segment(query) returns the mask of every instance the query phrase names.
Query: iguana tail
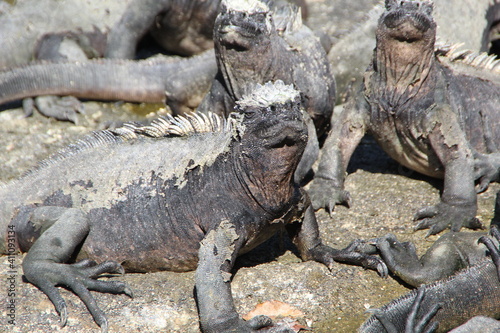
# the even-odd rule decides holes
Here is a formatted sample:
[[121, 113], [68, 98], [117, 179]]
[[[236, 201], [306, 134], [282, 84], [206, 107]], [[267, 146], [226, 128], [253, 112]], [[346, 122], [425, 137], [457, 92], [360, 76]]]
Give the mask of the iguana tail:
[[209, 89], [217, 69], [214, 51], [210, 50], [198, 56], [180, 60], [174, 60], [167, 58], [155, 58], [138, 61], [111, 59], [98, 59], [81, 62], [40, 62], [2, 72], [0, 72], [0, 104], [25, 98], [42, 95], [71, 95], [76, 97], [101, 100], [123, 100], [133, 102], [164, 102], [178, 104], [187, 103], [191, 100], [199, 102]]

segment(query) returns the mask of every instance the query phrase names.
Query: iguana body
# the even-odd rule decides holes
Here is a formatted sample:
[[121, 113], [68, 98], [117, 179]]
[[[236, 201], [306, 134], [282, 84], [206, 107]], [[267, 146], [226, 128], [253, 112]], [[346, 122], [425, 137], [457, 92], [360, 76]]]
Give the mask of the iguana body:
[[[307, 130], [303, 121], [298, 92], [280, 82], [259, 88], [238, 103], [239, 114], [227, 121], [213, 115], [161, 120], [151, 126], [141, 127], [132, 124], [113, 131], [98, 132], [55, 155], [21, 178], [0, 189], [0, 219], [10, 224], [2, 226], [2, 241], [10, 228], [15, 228], [20, 249], [28, 252], [23, 263], [25, 277], [48, 295], [65, 324], [66, 307], [55, 286], [61, 284], [68, 286], [82, 298], [98, 324], [105, 329], [107, 325], [105, 316], [92, 299], [87, 289], [115, 293], [130, 293], [126, 286], [118, 282], [102, 282], [90, 279], [102, 273], [119, 270], [122, 264], [128, 271], [193, 270], [197, 267], [199, 243], [213, 230], [218, 235], [231, 235], [228, 248], [230, 258], [223, 259], [224, 265], [209, 263], [217, 258], [209, 257], [199, 264], [205, 274], [219, 279], [216, 285], [197, 284], [201, 323], [204, 332], [221, 332], [228, 331], [249, 332], [255, 323], [244, 323], [238, 316], [232, 304], [228, 275], [238, 254], [248, 251], [268, 238], [282, 226], [286, 226], [303, 259], [314, 259], [330, 265], [336, 260], [362, 264], [385, 272], [380, 260], [347, 250], [335, 250], [321, 243], [315, 218], [307, 197], [293, 181], [293, 174], [307, 140]], [[88, 261], [69, 265], [76, 257], [107, 261], [99, 265]], [[221, 295], [217, 300], [203, 297], [205, 293]], [[4, 253], [7, 245], [2, 243]]]
[[[406, 167], [432, 177], [444, 178], [444, 190], [439, 204], [419, 211], [415, 218], [421, 220], [417, 228], [431, 228], [429, 233], [434, 234], [450, 226], [457, 232], [462, 226], [474, 228], [481, 226], [475, 218], [476, 204], [475, 180], [479, 181], [481, 190], [498, 177], [498, 146], [500, 142], [500, 126], [496, 126], [500, 101], [500, 76], [498, 72], [498, 62], [484, 56], [468, 58], [462, 53], [451, 50], [434, 51], [436, 31], [436, 25], [431, 17], [432, 3], [405, 1], [399, 3], [387, 0], [385, 13], [381, 16], [377, 33], [377, 44], [372, 63], [365, 74], [362, 88], [357, 96], [351, 100], [339, 118], [333, 121], [333, 128], [325, 144], [323, 157], [310, 190], [314, 208], [328, 207], [331, 211], [335, 202], [350, 202], [349, 194], [343, 190], [344, 172], [355, 148], [365, 133], [370, 133], [384, 150], [394, 159]], [[459, 58], [465, 58], [465, 64]]]

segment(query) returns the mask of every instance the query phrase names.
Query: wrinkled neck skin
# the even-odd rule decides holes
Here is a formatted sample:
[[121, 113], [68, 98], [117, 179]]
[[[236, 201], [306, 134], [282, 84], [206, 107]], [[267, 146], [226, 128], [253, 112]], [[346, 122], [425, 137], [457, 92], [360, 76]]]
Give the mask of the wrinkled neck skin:
[[380, 105], [387, 111], [394, 113], [420, 92], [427, 91], [424, 87], [431, 71], [435, 68], [434, 64], [435, 60], [434, 55], [434, 43], [435, 39], [429, 40], [422, 40], [410, 43], [395, 40], [386, 36], [377, 36], [377, 46], [374, 53], [372, 77], [368, 81], [370, 88], [370, 92]]
[[227, 47], [216, 42], [216, 56], [219, 69], [221, 72], [229, 93], [235, 101], [250, 93], [256, 83], [264, 83], [275, 79], [273, 73], [277, 72], [279, 65], [277, 62], [279, 53], [276, 48], [280, 43], [278, 35], [271, 35], [271, 36], [257, 39], [250, 49], [239, 49], [232, 47]]
[[250, 197], [263, 209], [268, 213], [275, 215], [279, 215], [283, 214], [282, 210], [287, 207], [293, 198], [296, 188], [293, 177], [296, 168], [305, 147], [305, 143], [296, 144], [292, 146], [285, 146], [278, 148], [267, 148], [263, 146], [262, 142], [249, 142], [243, 139], [241, 143], [236, 143], [234, 158], [235, 172], [236, 176]]

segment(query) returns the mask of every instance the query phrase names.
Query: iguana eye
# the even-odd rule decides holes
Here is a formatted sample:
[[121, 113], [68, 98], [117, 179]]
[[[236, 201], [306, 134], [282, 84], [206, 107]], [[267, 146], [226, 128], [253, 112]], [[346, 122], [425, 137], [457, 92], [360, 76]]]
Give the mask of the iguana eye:
[[254, 110], [245, 110], [244, 115], [246, 119], [251, 119], [255, 117], [256, 113], [256, 111]]

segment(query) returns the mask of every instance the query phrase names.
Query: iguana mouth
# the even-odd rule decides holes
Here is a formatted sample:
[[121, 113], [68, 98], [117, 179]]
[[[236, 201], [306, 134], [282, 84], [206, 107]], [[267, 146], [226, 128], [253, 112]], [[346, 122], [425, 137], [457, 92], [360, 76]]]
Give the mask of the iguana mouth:
[[387, 15], [384, 21], [386, 27], [388, 31], [390, 36], [397, 40], [406, 41], [419, 40], [424, 38], [425, 32], [431, 28], [431, 21], [423, 15], [418, 13], [406, 14], [399, 12], [395, 12]]
[[280, 124], [268, 127], [259, 131], [258, 136], [267, 141], [266, 146], [273, 148], [278, 148], [286, 146], [292, 146], [296, 145], [301, 142], [307, 142], [307, 128], [303, 121], [295, 120], [280, 120]]
[[383, 24], [388, 35], [392, 38], [402, 42], [411, 43], [420, 40], [424, 38], [428, 30], [434, 28], [434, 22], [432, 18], [420, 9], [420, 7], [415, 5], [412, 9], [410, 3], [390, 12], [383, 18]]

